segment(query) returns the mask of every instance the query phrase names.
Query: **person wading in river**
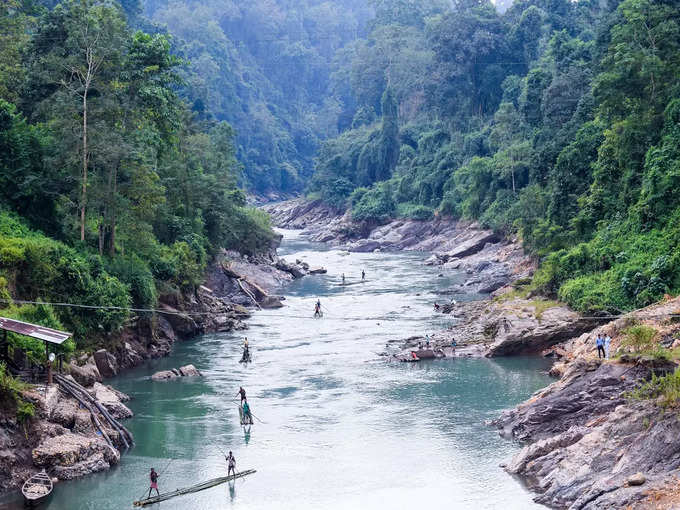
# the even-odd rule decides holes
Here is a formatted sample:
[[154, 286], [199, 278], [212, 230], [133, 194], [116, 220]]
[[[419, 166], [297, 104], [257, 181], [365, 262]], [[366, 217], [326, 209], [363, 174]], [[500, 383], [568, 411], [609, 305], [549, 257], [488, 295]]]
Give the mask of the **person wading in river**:
[[316, 304], [315, 305], [315, 309], [314, 316], [316, 317], [320, 317], [322, 314], [321, 309], [321, 305], [320, 300], [317, 300]]
[[246, 399], [246, 392], [243, 387], [240, 387], [239, 391], [237, 392], [237, 396], [240, 395], [241, 401], [241, 405]]
[[228, 476], [227, 474], [228, 477], [232, 471], [235, 477], [236, 474], [235, 465], [235, 462], [236, 464], [235, 458], [233, 455], [232, 451], [229, 451], [229, 455], [225, 457], [228, 467]]
[[150, 473], [150, 485], [149, 492], [147, 498], [151, 497], [151, 494], [152, 490], [156, 490], [158, 496], [160, 495], [159, 492], [157, 483], [158, 479], [158, 473], [154, 470], [156, 469], [152, 467]]

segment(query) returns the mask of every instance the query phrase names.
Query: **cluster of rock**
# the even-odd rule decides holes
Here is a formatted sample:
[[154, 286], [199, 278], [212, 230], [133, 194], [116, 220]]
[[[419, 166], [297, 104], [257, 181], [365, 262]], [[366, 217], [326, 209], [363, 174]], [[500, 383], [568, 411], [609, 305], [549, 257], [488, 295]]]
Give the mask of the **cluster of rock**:
[[247, 307], [272, 308], [281, 307], [283, 298], [272, 293], [284, 283], [309, 274], [325, 273], [324, 268], [311, 268], [304, 262], [289, 263], [272, 253], [253, 257], [225, 251], [209, 268], [205, 283], [189, 293], [169, 293], [159, 296], [159, 308], [163, 313], [157, 313], [154, 323], [134, 317], [129, 326], [123, 331], [119, 340], [107, 349], [100, 349], [90, 356], [85, 355], [71, 362], [71, 374], [80, 384], [89, 385], [117, 375], [121, 369], [137, 366], [147, 359], [158, 358], [169, 354], [174, 342], [191, 338], [201, 334], [239, 330], [248, 328], [243, 321], [251, 315]]
[[154, 373], [151, 378], [152, 380], [157, 381], [169, 380], [178, 378], [183, 377], [191, 377], [202, 376], [201, 372], [192, 364], [191, 364], [178, 368], [174, 368], [169, 370], [165, 370]]
[[[18, 487], [28, 478], [43, 468], [57, 480], [68, 480], [107, 469], [120, 461], [120, 451], [116, 448], [122, 448], [124, 443], [120, 433], [103, 420], [98, 424], [93, 423], [90, 412], [79, 404], [77, 400], [58, 389], [57, 384], [46, 387], [35, 387], [22, 393], [23, 397], [35, 406], [35, 417], [24, 423], [19, 423], [15, 416], [3, 415], [0, 420], [0, 490], [6, 490]], [[123, 402], [128, 400], [127, 396], [108, 386], [95, 381], [86, 391], [116, 419], [130, 418], [134, 414]], [[115, 447], [110, 446], [98, 431], [100, 425]]]
[[[353, 221], [349, 212], [335, 209], [318, 200], [314, 201], [300, 198], [266, 205], [262, 208], [270, 215], [274, 224], [279, 227], [302, 230], [301, 235], [313, 241], [322, 242], [335, 246], [342, 246], [351, 252], [392, 251], [410, 250], [448, 252], [475, 236], [480, 230], [475, 224], [439, 217], [424, 221], [405, 219], [397, 219], [382, 225]], [[500, 241], [494, 234], [484, 231], [489, 243]]]
[[560, 380], [533, 395], [528, 401], [504, 413], [493, 423], [503, 436], [510, 437], [527, 445], [504, 466], [511, 473], [521, 476], [538, 495], [535, 501], [554, 508], [597, 509], [624, 508], [657, 508], [647, 497], [656, 490], [659, 495], [678, 484], [674, 473], [680, 466], [680, 419], [674, 410], [664, 410], [660, 401], [633, 399], [630, 393], [653, 375], [664, 375], [676, 369], [675, 363], [649, 356], [624, 353], [615, 361], [601, 361], [596, 358], [592, 335], [598, 332], [613, 337], [612, 352], [626, 351], [620, 342], [622, 331], [635, 320], [657, 327], [662, 341], [671, 345], [680, 339], [680, 326], [664, 317], [680, 309], [680, 299], [676, 298], [630, 314], [600, 327], [590, 335], [582, 335], [560, 345]]
[[340, 212], [318, 201], [307, 201], [302, 198], [264, 206], [276, 225], [283, 228], [303, 229], [301, 235], [311, 240], [341, 247], [351, 252], [396, 251], [428, 251], [435, 252], [426, 264], [441, 266], [443, 272], [450, 270], [467, 273], [470, 277], [464, 282], [446, 291], [449, 294], [488, 294], [519, 278], [531, 275], [536, 265], [524, 254], [520, 244], [502, 239], [494, 232], [480, 228], [478, 224], [439, 217], [425, 221], [398, 219], [381, 225], [353, 222], [349, 213]]

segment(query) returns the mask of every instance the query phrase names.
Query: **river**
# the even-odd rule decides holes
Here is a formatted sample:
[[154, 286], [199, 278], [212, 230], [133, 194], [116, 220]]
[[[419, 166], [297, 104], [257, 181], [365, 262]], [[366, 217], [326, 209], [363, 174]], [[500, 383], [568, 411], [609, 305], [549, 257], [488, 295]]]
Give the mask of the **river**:
[[[347, 254], [302, 240], [288, 230], [278, 254], [328, 268], [328, 275], [308, 276], [282, 288], [286, 308], [256, 312], [249, 322], [250, 329], [238, 334], [212, 334], [177, 344], [171, 356], [129, 371], [108, 382], [133, 397], [129, 405], [136, 415], [127, 424], [138, 443], [113, 470], [81, 480], [57, 484], [49, 510], [129, 508], [145, 491], [150, 466], [162, 472], [159, 482], [162, 491], [187, 486], [226, 473], [225, 461], [218, 448], [234, 451], [238, 469], [257, 468], [257, 473], [239, 481], [169, 501], [151, 508], [182, 509], [413, 509], [537, 509], [526, 489], [498, 466], [518, 449], [483, 423], [549, 383], [544, 360], [536, 358], [462, 359], [415, 363], [388, 363], [378, 356], [388, 340], [422, 334], [451, 324], [451, 317], [432, 313], [433, 293], [464, 276], [438, 277], [439, 268], [425, 266], [426, 253], [393, 253]], [[148, 379], [154, 371], [194, 363], [205, 376], [159, 383]], [[239, 425], [235, 396], [240, 384], [246, 388], [257, 421], [248, 431]], [[238, 363], [243, 335], [248, 335], [254, 360], [248, 365]], [[324, 319], [312, 319], [313, 304], [319, 297], [325, 310]], [[344, 271], [348, 283], [358, 282], [363, 268], [368, 281], [341, 287], [339, 275]]]

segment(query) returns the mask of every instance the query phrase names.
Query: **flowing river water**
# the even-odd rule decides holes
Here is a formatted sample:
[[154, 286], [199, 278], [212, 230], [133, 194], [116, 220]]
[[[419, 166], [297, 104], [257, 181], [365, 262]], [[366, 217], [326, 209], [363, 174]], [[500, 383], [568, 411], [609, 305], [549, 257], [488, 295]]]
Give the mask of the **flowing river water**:
[[[545, 361], [537, 358], [461, 359], [414, 363], [389, 363], [379, 356], [387, 341], [425, 333], [453, 324], [451, 317], [432, 313], [435, 292], [463, 279], [464, 275], [438, 277], [439, 269], [423, 265], [428, 253], [346, 253], [302, 240], [288, 230], [278, 254], [292, 260], [297, 258], [328, 269], [328, 275], [309, 276], [286, 285], [280, 292], [286, 296], [285, 309], [255, 312], [246, 332], [207, 335], [177, 344], [171, 356], [129, 371], [108, 382], [133, 398], [128, 404], [136, 415], [126, 423], [138, 443], [113, 470], [72, 482], [58, 483], [49, 510], [127, 509], [146, 492], [149, 467], [162, 471], [159, 484], [162, 491], [185, 487], [226, 473], [226, 464], [219, 448], [234, 451], [238, 470], [254, 468], [258, 473], [232, 483], [171, 500], [150, 508], [181, 509], [413, 509], [526, 509], [536, 507], [526, 489], [498, 466], [519, 448], [483, 424], [549, 383]], [[204, 377], [153, 383], [148, 377], [155, 371], [190, 363], [202, 370]], [[248, 430], [240, 426], [235, 396], [240, 384], [246, 389], [257, 422]], [[248, 335], [254, 362], [247, 365], [239, 363], [243, 335]], [[325, 310], [324, 319], [312, 319], [314, 302], [319, 298]], [[339, 275], [344, 272], [348, 283], [358, 282], [362, 268], [368, 281], [341, 287]]]

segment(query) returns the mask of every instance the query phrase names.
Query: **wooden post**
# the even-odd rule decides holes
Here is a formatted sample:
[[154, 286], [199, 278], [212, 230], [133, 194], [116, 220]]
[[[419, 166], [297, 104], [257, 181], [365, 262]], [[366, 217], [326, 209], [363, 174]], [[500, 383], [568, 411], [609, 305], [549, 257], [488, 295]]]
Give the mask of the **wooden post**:
[[47, 365], [47, 384], [48, 386], [52, 384], [53, 383], [52, 378], [52, 367], [51, 362], [49, 358], [49, 345], [47, 341], [45, 341]]

